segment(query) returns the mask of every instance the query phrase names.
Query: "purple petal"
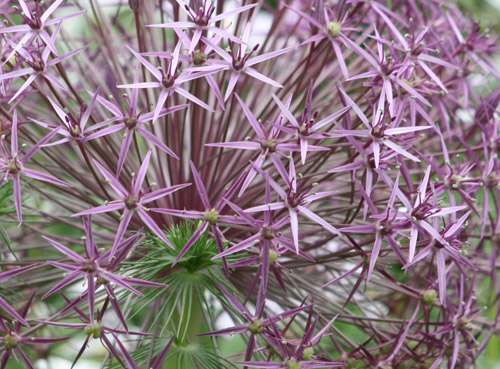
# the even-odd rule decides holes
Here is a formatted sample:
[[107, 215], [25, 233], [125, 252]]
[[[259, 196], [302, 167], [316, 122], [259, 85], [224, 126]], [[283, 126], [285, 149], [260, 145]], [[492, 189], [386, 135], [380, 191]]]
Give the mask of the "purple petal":
[[141, 204], [145, 204], [158, 199], [172, 193], [177, 191], [178, 190], [187, 187], [191, 185], [191, 183], [185, 183], [187, 184], [182, 184], [173, 186], [155, 191], [146, 195], [141, 198]]
[[198, 98], [187, 91], [179, 87], [176, 87], [174, 91], [183, 96], [189, 100], [193, 102], [207, 110], [213, 113], [214, 111], [212, 108]]
[[108, 182], [108, 180], [110, 185], [113, 189], [121, 198], [125, 198], [128, 194], [128, 190], [125, 189], [123, 185], [121, 185], [119, 181], [105, 168], [98, 162], [96, 160], [92, 160], [102, 174], [107, 182]]
[[446, 273], [445, 258], [443, 253], [439, 251], [436, 254], [437, 271], [438, 275], [439, 293], [441, 304], [444, 304], [444, 302], [446, 294]]
[[28, 177], [58, 185], [66, 187], [71, 187], [71, 185], [63, 181], [49, 175], [33, 170], [28, 168], [24, 168], [23, 170], [23, 174]]
[[156, 223], [147, 213], [144, 209], [140, 208], [137, 211], [141, 219], [148, 228], [170, 247], [173, 249], [176, 249], [166, 237], [164, 233]]
[[86, 260], [81, 256], [77, 253], [73, 251], [59, 243], [47, 237], [42, 235], [42, 239], [43, 238], [47, 241], [59, 251], [74, 261], [79, 264], [85, 264]]
[[193, 234], [183, 248], [175, 260], [175, 264], [187, 253], [192, 246], [207, 229], [209, 225], [209, 223], [205, 221], [202, 224]]
[[145, 129], [141, 127], [137, 127], [136, 130], [143, 138], [151, 142], [159, 148], [174, 158], [178, 160], [179, 160], [179, 157], [167, 146], [163, 143], [163, 141]]
[[377, 261], [378, 256], [380, 252], [381, 247], [382, 239], [379, 233], [377, 233], [376, 236], [372, 251], [370, 260], [369, 269], [367, 275], [366, 283], [368, 283]]
[[195, 181], [195, 184], [198, 191], [200, 197], [206, 210], [212, 209], [211, 208], [211, 207], [209, 199], [208, 194], [201, 178], [192, 161], [190, 159], [190, 166], [193, 177]]
[[72, 215], [72, 217], [82, 216], [86, 215], [102, 213], [115, 211], [120, 210], [125, 208], [125, 203], [121, 200], [116, 200], [104, 205], [94, 208], [89, 209]]
[[18, 221], [20, 226], [22, 223], [22, 218], [21, 197], [21, 188], [20, 179], [18, 175], [17, 175], [13, 177], [13, 182], [14, 198], [17, 215]]
[[139, 194], [147, 173], [149, 163], [152, 152], [152, 151], [150, 148], [144, 158], [139, 171], [137, 175], [132, 194], [137, 195]]
[[233, 71], [230, 76], [226, 91], [224, 98], [224, 102], [226, 102], [228, 100], [232, 93], [240, 76], [241, 75], [237, 72], [235, 72]]
[[125, 208], [124, 212], [123, 212], [119, 226], [116, 232], [116, 236], [112, 247], [110, 252], [109, 259], [112, 260], [118, 248], [119, 244], [123, 237], [127, 229], [133, 215], [133, 212]]
[[175, 337], [174, 335], [169, 341], [165, 347], [156, 358], [152, 364], [150, 369], [161, 369], [163, 364], [170, 349], [174, 341]]
[[342, 236], [340, 232], [334, 227], [328, 223], [322, 218], [308, 209], [303, 206], [298, 206], [297, 208], [300, 212], [302, 214], [320, 225], [331, 233], [341, 237]]
[[66, 277], [64, 278], [53, 287], [46, 293], [42, 296], [42, 300], [46, 298], [52, 294], [53, 293], [70, 284], [82, 276], [83, 272], [79, 270], [76, 271], [68, 273]]
[[271, 85], [278, 88], [283, 88], [283, 86], [277, 82], [270, 78], [256, 71], [255, 69], [249, 67], [244, 69], [244, 73], [253, 77], [263, 82]]

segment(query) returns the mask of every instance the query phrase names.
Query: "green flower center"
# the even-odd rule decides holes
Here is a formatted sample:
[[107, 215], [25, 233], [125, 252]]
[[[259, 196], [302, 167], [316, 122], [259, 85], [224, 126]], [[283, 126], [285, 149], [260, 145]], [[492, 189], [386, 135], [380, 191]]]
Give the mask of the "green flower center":
[[422, 299], [423, 303], [427, 306], [432, 306], [436, 300], [438, 295], [436, 290], [432, 289], [430, 289], [425, 291], [424, 291], [422, 295]]
[[87, 261], [85, 265], [85, 271], [92, 273], [96, 272], [97, 268], [96, 264], [94, 262], [90, 261]]
[[248, 328], [251, 333], [258, 334], [262, 332], [262, 321], [259, 319], [257, 319], [251, 323], [248, 327]]
[[14, 333], [7, 333], [4, 337], [4, 339], [5, 345], [7, 349], [12, 349], [18, 346], [20, 341], [20, 336]]
[[332, 22], [334, 21], [330, 22], [329, 22], [326, 27], [328, 33], [331, 37], [335, 37], [339, 36], [341, 29], [341, 24], [337, 22]]
[[276, 251], [272, 250], [269, 253], [269, 260], [270, 266], [274, 264], [278, 258], [278, 253]]
[[211, 224], [216, 224], [218, 220], [219, 216], [219, 212], [217, 210], [213, 209], [206, 211], [203, 216], [203, 220], [204, 220]]
[[303, 360], [309, 361], [311, 360], [313, 355], [314, 355], [314, 348], [312, 347], [308, 347], [304, 349], [303, 356]]
[[85, 335], [86, 333], [89, 337], [91, 335], [96, 339], [101, 337], [103, 329], [100, 323], [96, 322], [95, 322], [93, 326], [91, 324], [87, 325], [84, 329]]
[[295, 358], [291, 358], [286, 361], [287, 369], [301, 369], [302, 367], [299, 361], [298, 363]]
[[261, 230], [261, 237], [266, 240], [270, 240], [274, 238], [275, 236], [275, 235], [272, 228], [268, 227], [266, 227]]
[[79, 126], [76, 125], [71, 127], [71, 132], [72, 136], [76, 137], [80, 136], [81, 131]]
[[199, 50], [195, 50], [193, 53], [193, 63], [196, 65], [201, 65], [205, 63], [207, 59], [207, 54], [206, 54]]
[[10, 161], [9, 161], [6, 167], [10, 174], [15, 175], [19, 173], [22, 169], [22, 165], [21, 164], [18, 160], [14, 159]]
[[276, 142], [275, 144], [274, 140], [268, 140], [261, 143], [262, 150], [263, 149], [267, 149], [271, 152], [274, 152], [276, 149]]

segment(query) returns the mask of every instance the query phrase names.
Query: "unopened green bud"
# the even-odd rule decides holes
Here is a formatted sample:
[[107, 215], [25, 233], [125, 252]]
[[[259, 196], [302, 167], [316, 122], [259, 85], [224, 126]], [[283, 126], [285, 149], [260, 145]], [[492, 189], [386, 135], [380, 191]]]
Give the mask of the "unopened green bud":
[[432, 306], [436, 300], [438, 295], [436, 290], [432, 289], [430, 289], [425, 291], [424, 291], [422, 295], [422, 299], [423, 303], [427, 306]]

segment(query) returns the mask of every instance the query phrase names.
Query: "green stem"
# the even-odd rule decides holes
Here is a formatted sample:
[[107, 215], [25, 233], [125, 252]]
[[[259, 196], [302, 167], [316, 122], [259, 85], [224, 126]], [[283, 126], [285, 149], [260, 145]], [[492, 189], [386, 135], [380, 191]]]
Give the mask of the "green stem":
[[180, 298], [181, 305], [180, 310], [175, 314], [174, 321], [178, 321], [175, 343], [172, 348], [169, 355], [170, 358], [165, 361], [163, 368], [174, 369], [196, 369], [188, 358], [192, 352], [198, 350], [200, 338], [197, 334], [200, 334], [203, 321], [203, 314], [201, 305], [199, 285], [197, 273], [186, 272], [180, 272], [185, 274], [186, 282], [191, 284], [190, 288], [185, 288], [181, 291], [182, 295]]

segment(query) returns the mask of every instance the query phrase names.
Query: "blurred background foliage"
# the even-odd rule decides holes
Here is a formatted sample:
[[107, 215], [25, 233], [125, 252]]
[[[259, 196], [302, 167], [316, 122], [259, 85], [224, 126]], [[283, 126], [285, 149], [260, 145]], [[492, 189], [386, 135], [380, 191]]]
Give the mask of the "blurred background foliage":
[[489, 28], [496, 33], [500, 33], [500, 0], [452, 0], [451, 2], [457, 3], [461, 9], [467, 13], [468, 12], [477, 20], [480, 22], [481, 26], [485, 28]]

